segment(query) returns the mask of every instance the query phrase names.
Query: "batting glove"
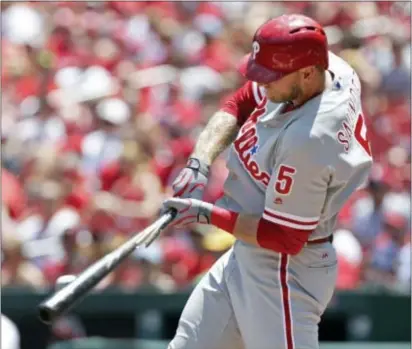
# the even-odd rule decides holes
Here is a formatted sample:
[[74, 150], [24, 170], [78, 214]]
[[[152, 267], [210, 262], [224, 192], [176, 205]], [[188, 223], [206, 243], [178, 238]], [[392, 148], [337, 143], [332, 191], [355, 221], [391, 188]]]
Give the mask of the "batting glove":
[[191, 198], [201, 200], [203, 197], [203, 193], [205, 188], [207, 184], [209, 172], [209, 166], [202, 162], [198, 159], [194, 158], [189, 158], [187, 165], [179, 174], [172, 184], [172, 188], [174, 192], [173, 197], [187, 198]]
[[177, 209], [177, 214], [171, 225], [177, 228], [181, 228], [193, 223], [210, 224], [211, 222], [211, 218], [214, 205], [200, 200], [194, 199], [190, 199], [173, 198], [166, 200], [163, 204], [162, 211], [166, 211], [171, 208]]

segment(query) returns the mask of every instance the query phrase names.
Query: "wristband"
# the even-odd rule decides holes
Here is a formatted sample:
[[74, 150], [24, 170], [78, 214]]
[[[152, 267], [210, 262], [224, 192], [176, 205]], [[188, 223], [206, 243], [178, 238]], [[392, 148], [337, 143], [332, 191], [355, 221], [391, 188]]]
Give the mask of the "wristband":
[[213, 205], [211, 216], [211, 224], [231, 234], [233, 234], [237, 219], [239, 214], [236, 212], [230, 211], [220, 207]]
[[196, 158], [189, 158], [187, 163], [186, 167], [197, 171], [204, 175], [206, 177], [208, 177], [210, 168], [210, 166], [200, 160]]

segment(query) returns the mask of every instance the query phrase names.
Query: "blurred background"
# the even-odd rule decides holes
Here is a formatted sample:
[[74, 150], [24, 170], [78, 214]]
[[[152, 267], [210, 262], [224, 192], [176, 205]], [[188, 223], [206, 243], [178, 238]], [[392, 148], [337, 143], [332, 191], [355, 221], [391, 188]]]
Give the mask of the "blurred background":
[[[320, 327], [321, 340], [349, 340], [410, 341], [411, 167], [411, 3], [391, 1], [367, 2], [183, 2], [143, 1], [139, 2], [3, 1], [1, 5], [1, 145], [2, 242], [1, 246], [2, 330], [2, 349], [33, 348], [70, 348], [64, 340], [100, 336], [116, 338], [167, 339], [173, 336], [178, 317], [190, 289], [233, 242], [228, 233], [198, 226], [186, 231], [167, 230], [149, 249], [138, 251], [118, 269], [104, 280], [76, 311], [48, 328], [36, 319], [35, 305], [52, 291], [57, 278], [64, 274], [76, 274], [146, 226], [157, 217], [161, 203], [171, 192], [170, 185], [191, 152], [201, 130], [226, 97], [245, 82], [235, 71], [236, 62], [250, 50], [252, 37], [258, 26], [271, 17], [287, 13], [299, 13], [311, 16], [325, 26], [331, 50], [348, 61], [358, 73], [362, 83], [363, 107], [375, 162], [367, 187], [353, 195], [340, 214], [334, 242], [340, 260], [336, 295]], [[224, 153], [213, 165], [205, 199], [214, 203], [222, 194], [222, 186], [227, 174]], [[109, 342], [94, 341], [83, 348], [111, 348]], [[139, 342], [134, 348], [145, 348], [155, 344]], [[114, 347], [122, 348], [119, 341]]]

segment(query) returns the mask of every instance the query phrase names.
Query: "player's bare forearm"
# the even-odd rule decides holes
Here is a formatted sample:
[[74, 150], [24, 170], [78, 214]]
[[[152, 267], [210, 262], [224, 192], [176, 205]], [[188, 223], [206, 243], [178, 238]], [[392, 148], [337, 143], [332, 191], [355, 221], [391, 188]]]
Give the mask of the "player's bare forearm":
[[259, 246], [257, 239], [257, 231], [259, 222], [261, 217], [259, 216], [244, 214], [239, 214], [236, 223], [233, 234], [236, 238], [247, 243], [257, 246]]
[[224, 111], [217, 111], [212, 117], [205, 128], [200, 135], [195, 147], [192, 157], [197, 158], [209, 165], [233, 142], [239, 130], [236, 117]]

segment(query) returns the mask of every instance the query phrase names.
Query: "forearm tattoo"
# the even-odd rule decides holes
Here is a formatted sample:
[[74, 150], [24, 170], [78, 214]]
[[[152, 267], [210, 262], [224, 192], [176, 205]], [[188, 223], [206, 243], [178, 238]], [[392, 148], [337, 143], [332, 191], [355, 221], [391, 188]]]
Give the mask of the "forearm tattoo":
[[195, 147], [192, 157], [195, 157], [210, 165], [235, 139], [239, 129], [236, 117], [228, 113], [221, 111], [217, 111], [212, 117], [205, 128], [200, 135]]

